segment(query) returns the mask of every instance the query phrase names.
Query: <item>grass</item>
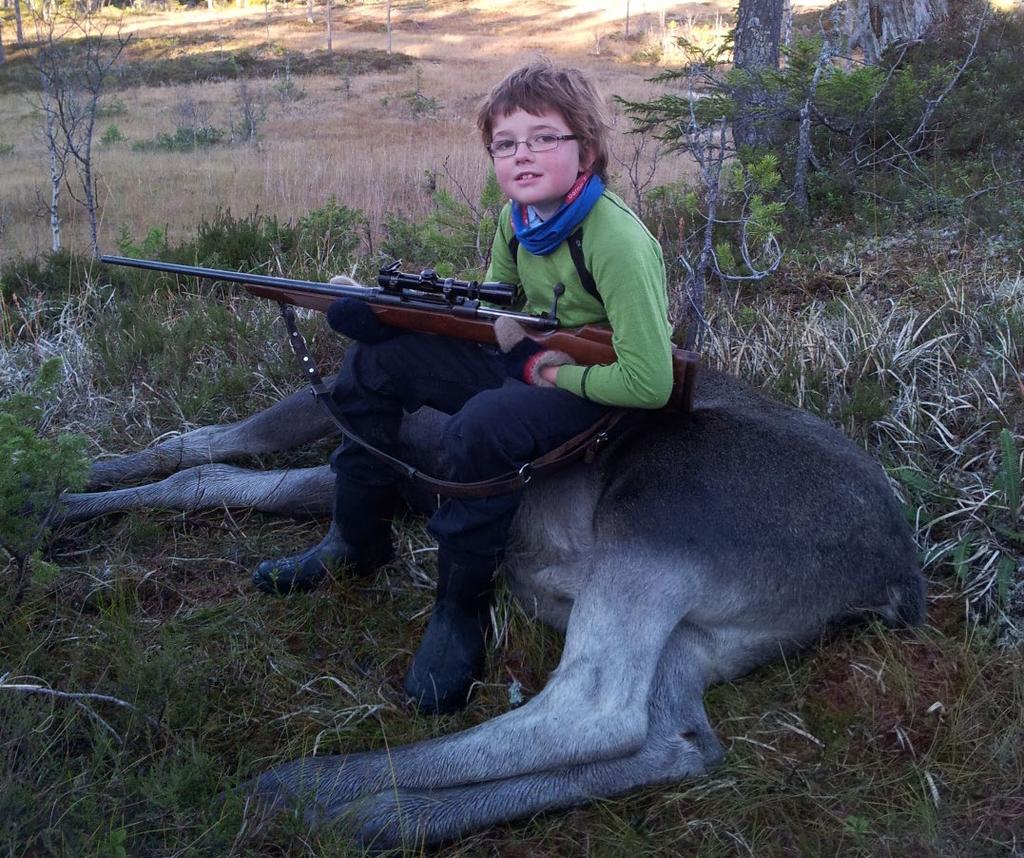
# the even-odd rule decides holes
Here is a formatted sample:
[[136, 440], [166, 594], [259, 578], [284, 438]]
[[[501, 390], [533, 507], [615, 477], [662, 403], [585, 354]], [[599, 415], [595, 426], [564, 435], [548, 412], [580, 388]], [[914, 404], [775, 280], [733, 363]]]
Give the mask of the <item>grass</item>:
[[[418, 219], [430, 213], [429, 177], [449, 171], [471, 199], [479, 198], [487, 160], [472, 129], [477, 105], [488, 87], [522, 59], [524, 45], [589, 69], [606, 93], [637, 99], [647, 93], [651, 66], [621, 62], [614, 53], [590, 56], [593, 29], [622, 26], [603, 4], [575, 16], [568, 0], [540, 5], [495, 3], [395, 6], [395, 54], [378, 69], [385, 36], [359, 27], [365, 21], [383, 21], [384, 5], [357, 5], [337, 12], [333, 59], [325, 54], [322, 24], [306, 25], [305, 9], [273, 6], [269, 40], [262, 8], [127, 16], [123, 27], [134, 33], [121, 86], [109, 90], [104, 101], [126, 143], [95, 147], [94, 158], [99, 177], [101, 247], [109, 251], [123, 228], [142, 236], [153, 226], [164, 228], [172, 242], [190, 238], [196, 223], [223, 208], [295, 219], [333, 195], [365, 213], [378, 238], [386, 216], [400, 213]], [[41, 116], [11, 70], [29, 62], [28, 51], [9, 44], [9, 63], [0, 70], [0, 142], [5, 148], [0, 171], [0, 262], [49, 250], [49, 227], [36, 195], [48, 186], [47, 167], [39, 136]], [[217, 128], [230, 129], [238, 111], [237, 73], [243, 66], [251, 76], [250, 88], [267, 108], [258, 145], [216, 146], [198, 152], [131, 151], [131, 146], [175, 134], [183, 113], [198, 110]], [[67, 246], [86, 248], [86, 226], [80, 208], [65, 194], [61, 209]], [[286, 70], [301, 84], [302, 99], [282, 97], [279, 83]], [[631, 146], [620, 118], [614, 146], [625, 157]], [[409, 103], [410, 92], [432, 108], [425, 114]], [[639, 31], [652, 23], [648, 15], [634, 22]], [[668, 180], [669, 170], [663, 166], [656, 180]], [[110, 121], [98, 125], [97, 144]]]
[[[709, 691], [706, 706], [728, 756], [710, 776], [490, 829], [444, 849], [442, 855], [1007, 856], [1024, 842], [1024, 586], [1021, 565], [1021, 453], [1024, 446], [1024, 259], [1013, 233], [988, 233], [955, 210], [916, 224], [894, 220], [889, 230], [819, 222], [768, 287], [714, 295], [706, 359], [837, 425], [884, 465], [914, 530], [930, 582], [929, 623], [919, 631], [894, 633], [872, 626], [847, 630], [801, 655]], [[561, 641], [501, 596], [486, 683], [467, 712], [434, 720], [416, 716], [405, 700], [400, 681], [427, 620], [435, 551], [417, 520], [399, 524], [397, 561], [368, 581], [340, 580], [314, 594], [279, 601], [250, 591], [247, 573], [265, 556], [298, 550], [319, 536], [324, 524], [236, 511], [190, 514], [145, 511], [64, 528], [46, 547], [58, 577], [31, 590], [17, 610], [0, 609], [0, 853], [23, 855], [356, 855], [338, 832], [312, 833], [290, 818], [259, 829], [240, 800], [217, 803], [222, 790], [278, 762], [303, 754], [380, 748], [463, 729], [508, 710], [513, 687], [536, 695], [559, 658]], [[264, 267], [276, 247], [288, 269], [315, 277], [375, 264], [386, 214], [421, 221], [436, 203], [423, 187], [428, 170], [444, 188], [476, 200], [486, 177], [477, 142], [468, 131], [480, 81], [496, 79], [512, 62], [495, 21], [499, 13], [433, 5], [401, 12], [438, 37], [446, 15], [464, 16], [473, 47], [442, 64], [411, 24], [400, 24], [396, 47], [419, 60], [419, 69], [360, 75], [347, 93], [337, 75], [303, 76], [301, 102], [269, 101], [262, 148], [216, 147], [203, 153], [136, 153], [114, 143], [102, 156], [107, 241], [206, 264]], [[65, 376], [46, 410], [47, 431], [74, 430], [87, 436], [91, 455], [130, 452], [167, 432], [251, 414], [297, 386], [272, 305], [135, 273], [92, 271], [80, 256], [66, 253], [7, 265], [0, 293], [0, 392], [24, 389], [47, 356], [62, 356]], [[31, 191], [41, 174], [30, 144], [35, 119], [23, 101], [0, 95], [5, 146], [0, 192], [5, 259], [34, 255], [39, 229]], [[230, 109], [236, 86], [229, 82], [118, 90], [107, 106], [129, 141], [170, 131], [183, 100], [206, 101], [218, 125]], [[610, 93], [644, 95], [643, 69], [580, 55]], [[344, 49], [371, 47], [376, 7], [354, 7]], [[338, 361], [338, 343], [315, 317], [301, 319], [322, 364]], [[563, 34], [549, 23], [531, 37], [588, 46], [588, 25], [567, 23]], [[322, 445], [287, 457], [262, 457], [254, 466], [322, 463], [328, 448]], [[430, 123], [409, 118], [403, 92], [440, 100]], [[288, 50], [320, 35], [290, 22]], [[195, 48], [211, 44], [212, 19], [195, 27]], [[262, 21], [231, 38], [263, 40]], [[304, 234], [321, 235], [343, 223], [330, 248]], [[362, 214], [364, 226], [328, 200], [331, 195]], [[192, 49], [171, 31], [163, 50]], [[167, 19], [142, 16], [138, 27], [164, 26]], [[42, 689], [115, 698], [53, 696]]]
[[[942, 238], [922, 230], [894, 242], [866, 236], [832, 251], [825, 231], [814, 266], [792, 265], [773, 291], [718, 297], [706, 358], [836, 422], [887, 467], [917, 534], [931, 584], [929, 624], [919, 632], [894, 633], [873, 627], [850, 630], [801, 655], [708, 693], [709, 716], [727, 750], [726, 764], [711, 776], [481, 832], [447, 849], [444, 854], [657, 855], [1006, 855], [1020, 838], [1024, 759], [1024, 681], [1019, 666], [1024, 601], [1017, 567], [1002, 589], [997, 579], [1003, 557], [1019, 562], [1020, 495], [1009, 482], [1022, 437], [1020, 354], [1024, 347], [1020, 283], [1003, 245], [967, 241], [957, 269], [937, 270], [935, 253]], [[560, 637], [531, 623], [505, 596], [499, 603], [488, 677], [474, 704], [462, 714], [431, 720], [414, 715], [401, 692], [401, 678], [425, 624], [434, 554], [418, 521], [401, 523], [397, 562], [367, 582], [341, 580], [315, 594], [280, 601], [251, 593], [247, 573], [262, 557], [305, 547], [322, 526], [238, 512], [183, 514], [140, 512], [67, 528], [49, 547], [61, 574], [0, 621], [0, 662], [6, 683], [109, 695], [127, 704], [0, 690], [2, 848], [83, 855], [353, 854], [338, 832], [312, 835], [292, 820], [257, 829], [239, 801], [215, 802], [224, 788], [276, 762], [304, 754], [390, 746], [464, 728], [507, 710], [513, 681], [530, 697], [542, 687], [560, 652]], [[190, 287], [124, 282], [112, 293], [94, 278], [69, 301], [63, 292], [40, 296], [29, 328], [11, 304], [2, 330], [6, 390], [23, 384], [42, 355], [64, 352], [68, 374], [50, 410], [49, 423], [88, 434], [94, 450], [131, 450], [164, 431], [245, 414], [294, 386], [281, 339], [271, 328], [272, 307], [232, 298], [229, 315]], [[855, 291], [897, 260], [904, 280], [891, 293]], [[829, 276], [830, 293], [815, 286], [851, 252], [861, 261], [858, 277]], [[323, 460], [323, 447], [287, 460], [303, 464]]]

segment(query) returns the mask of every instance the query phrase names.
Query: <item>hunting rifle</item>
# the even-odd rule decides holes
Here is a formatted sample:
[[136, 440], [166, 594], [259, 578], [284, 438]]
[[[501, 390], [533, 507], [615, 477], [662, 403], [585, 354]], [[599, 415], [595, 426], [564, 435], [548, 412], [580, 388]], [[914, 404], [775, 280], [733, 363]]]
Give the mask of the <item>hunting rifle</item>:
[[[580, 365], [610, 364], [616, 360], [610, 327], [590, 324], [575, 328], [561, 328], [555, 314], [559, 290], [553, 290], [555, 304], [549, 313], [534, 315], [507, 309], [515, 300], [518, 290], [514, 285], [442, 278], [429, 268], [416, 275], [400, 271], [398, 261], [380, 270], [376, 287], [318, 282], [107, 255], [99, 257], [104, 263], [243, 285], [252, 295], [325, 313], [332, 302], [345, 296], [366, 301], [381, 322], [399, 328], [490, 344], [496, 343], [492, 322], [501, 316], [511, 317], [527, 330], [527, 335], [543, 348], [562, 351]], [[673, 386], [666, 410], [690, 411], [698, 357], [688, 350], [672, 347]]]

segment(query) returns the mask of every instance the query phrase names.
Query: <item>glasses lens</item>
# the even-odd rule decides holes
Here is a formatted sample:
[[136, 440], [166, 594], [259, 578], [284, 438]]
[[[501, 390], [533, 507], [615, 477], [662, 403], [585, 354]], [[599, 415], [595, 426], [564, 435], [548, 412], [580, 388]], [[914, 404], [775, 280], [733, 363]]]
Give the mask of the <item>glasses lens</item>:
[[490, 152], [496, 157], [506, 157], [512, 155], [516, 149], [516, 145], [515, 141], [504, 139], [493, 141], [490, 145]]
[[559, 139], [556, 135], [548, 134], [538, 134], [528, 139], [527, 144], [530, 150], [536, 152], [552, 150], [558, 146]]

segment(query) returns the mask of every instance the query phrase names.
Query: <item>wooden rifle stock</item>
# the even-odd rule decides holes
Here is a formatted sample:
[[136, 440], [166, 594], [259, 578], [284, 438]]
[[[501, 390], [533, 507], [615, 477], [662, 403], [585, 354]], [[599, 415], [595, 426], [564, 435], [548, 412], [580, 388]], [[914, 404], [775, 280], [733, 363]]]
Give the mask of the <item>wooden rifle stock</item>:
[[[528, 336], [541, 347], [564, 352], [580, 365], [612, 364], [617, 359], [612, 343], [612, 330], [606, 326], [588, 325], [577, 328], [561, 328], [546, 317], [481, 307], [476, 301], [448, 300], [416, 290], [389, 290], [371, 287], [329, 284], [121, 257], [101, 255], [100, 262], [241, 284], [254, 296], [323, 312], [339, 297], [353, 297], [365, 301], [383, 323], [399, 328], [495, 345], [493, 319], [502, 315], [511, 316], [522, 324]], [[665, 410], [690, 411], [699, 358], [692, 352], [674, 346], [672, 352], [673, 388]]]

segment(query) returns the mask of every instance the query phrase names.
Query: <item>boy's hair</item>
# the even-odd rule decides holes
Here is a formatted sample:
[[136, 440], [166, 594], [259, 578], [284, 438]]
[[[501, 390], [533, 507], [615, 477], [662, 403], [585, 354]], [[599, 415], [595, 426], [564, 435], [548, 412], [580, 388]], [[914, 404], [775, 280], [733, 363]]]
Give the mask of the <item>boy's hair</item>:
[[594, 156], [591, 170], [606, 182], [609, 156], [609, 133], [603, 103], [594, 86], [580, 69], [569, 67], [555, 67], [548, 59], [541, 59], [514, 70], [492, 90], [481, 106], [477, 122], [485, 146], [489, 146], [493, 138], [494, 119], [499, 116], [507, 116], [519, 109], [535, 115], [554, 110], [562, 116], [572, 133], [577, 136], [580, 147]]

